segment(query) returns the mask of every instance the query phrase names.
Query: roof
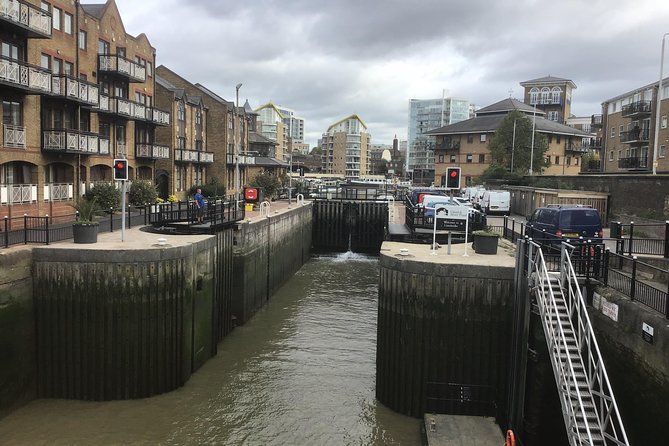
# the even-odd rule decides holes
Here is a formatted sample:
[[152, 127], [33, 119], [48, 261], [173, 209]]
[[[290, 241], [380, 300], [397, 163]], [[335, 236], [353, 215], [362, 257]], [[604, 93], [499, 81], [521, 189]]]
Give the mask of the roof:
[[290, 165], [289, 164], [283, 161], [281, 161], [275, 158], [265, 157], [255, 157], [255, 165], [257, 165], [269, 167], [287, 167]]
[[[609, 99], [605, 100], [602, 105], [619, 100], [620, 99], [626, 98], [635, 94], [635, 93], [642, 92], [651, 88], [659, 87], [659, 80], [649, 84], [642, 87], [637, 88], [621, 94]], [[669, 85], [669, 77], [664, 78], [662, 82], [663, 86]]]
[[368, 128], [367, 126], [358, 115], [354, 113], [336, 122], [328, 127], [328, 131], [333, 127], [334, 127], [343, 122], [350, 119], [357, 119], [363, 126], [366, 130]]
[[82, 9], [88, 14], [99, 19], [101, 19], [108, 4], [107, 2], [103, 4], [81, 4]]
[[523, 112], [532, 114], [536, 112], [540, 116], [545, 114], [544, 112], [515, 99], [511, 98], [507, 98], [498, 102], [480, 109], [475, 112], [476, 116], [491, 114], [506, 114], [511, 111], [516, 110]]
[[247, 98], [243, 106], [244, 110], [247, 114], [257, 114], [252, 108], [249, 102]]
[[548, 75], [543, 77], [531, 80], [520, 82], [520, 85], [524, 87], [526, 86], [539, 85], [566, 84], [570, 85], [573, 90], [577, 88], [573, 81], [569, 79], [560, 78]]
[[278, 143], [256, 132], [249, 132], [249, 143], [265, 144], [278, 145]]
[[176, 87], [168, 81], [160, 76], [156, 75], [155, 79], [157, 84], [173, 92], [175, 98], [180, 99], [184, 99], [189, 104], [198, 106], [203, 105], [203, 101], [201, 96], [189, 95], [186, 93], [184, 89]]
[[265, 103], [267, 104], [262, 105], [255, 110], [256, 113], [263, 109], [267, 108], [271, 108], [278, 114], [280, 119], [284, 119], [283, 115], [277, 106], [270, 101], [271, 102]]

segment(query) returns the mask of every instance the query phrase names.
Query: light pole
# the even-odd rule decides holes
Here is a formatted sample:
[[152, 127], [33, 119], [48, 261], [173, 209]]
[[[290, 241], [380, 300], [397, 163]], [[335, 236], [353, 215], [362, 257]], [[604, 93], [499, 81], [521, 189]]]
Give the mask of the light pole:
[[669, 33], [664, 33], [662, 39], [661, 54], [659, 83], [656, 103], [656, 118], [654, 134], [653, 161], [652, 174], [657, 175], [658, 153], [658, 146], [660, 118], [663, 83], [663, 67], [664, 63], [665, 41]]
[[529, 176], [533, 175], [533, 165], [534, 143], [535, 137], [536, 115], [536, 102], [534, 105], [533, 123], [532, 127], [531, 146], [531, 154], [529, 170]]
[[235, 106], [233, 112], [233, 139], [235, 159], [235, 208], [239, 207], [240, 180], [239, 159], [239, 149], [237, 141], [236, 121], [237, 119], [237, 111], [239, 100], [239, 90], [242, 86], [242, 82], [236, 85], [236, 101]]
[[514, 119], [513, 127], [512, 142], [512, 146], [511, 163], [511, 167], [510, 172], [513, 173], [514, 163], [515, 146], [516, 128], [516, 119]]

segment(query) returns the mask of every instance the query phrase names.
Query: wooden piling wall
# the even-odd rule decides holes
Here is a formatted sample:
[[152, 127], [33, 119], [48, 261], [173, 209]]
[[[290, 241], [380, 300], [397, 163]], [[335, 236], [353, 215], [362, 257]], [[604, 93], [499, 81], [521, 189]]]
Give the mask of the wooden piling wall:
[[313, 249], [328, 251], [345, 251], [349, 249], [356, 252], [378, 253], [383, 242], [388, 224], [388, 204], [383, 202], [347, 201], [334, 200], [330, 201], [319, 200], [314, 203], [313, 220]]

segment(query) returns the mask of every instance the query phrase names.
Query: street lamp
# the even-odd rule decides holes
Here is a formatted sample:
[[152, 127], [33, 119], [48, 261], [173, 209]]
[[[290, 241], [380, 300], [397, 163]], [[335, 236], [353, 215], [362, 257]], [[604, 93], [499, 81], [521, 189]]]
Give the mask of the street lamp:
[[657, 96], [656, 113], [656, 118], [654, 136], [653, 163], [652, 174], [655, 175], [657, 174], [658, 154], [658, 147], [659, 131], [661, 106], [663, 83], [663, 67], [664, 63], [665, 41], [666, 37], [669, 36], [669, 33], [664, 33], [662, 39], [661, 54], [659, 83]]
[[237, 119], [237, 111], [239, 100], [239, 90], [242, 86], [242, 82], [236, 85], [236, 102], [235, 106], [233, 110], [233, 139], [235, 158], [235, 207], [237, 208], [239, 205], [240, 181], [239, 158], [239, 149], [237, 141], [236, 121]]
[[534, 145], [535, 136], [536, 118], [536, 102], [534, 105], [533, 123], [532, 127], [531, 144], [531, 153], [529, 171], [529, 176], [533, 175], [533, 167]]

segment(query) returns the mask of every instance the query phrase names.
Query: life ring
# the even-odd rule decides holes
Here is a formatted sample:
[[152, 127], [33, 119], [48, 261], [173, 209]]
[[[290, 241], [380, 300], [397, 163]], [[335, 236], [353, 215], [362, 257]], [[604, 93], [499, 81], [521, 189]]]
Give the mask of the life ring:
[[512, 430], [510, 428], [506, 433], [506, 439], [505, 446], [515, 446], [515, 436]]

